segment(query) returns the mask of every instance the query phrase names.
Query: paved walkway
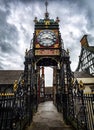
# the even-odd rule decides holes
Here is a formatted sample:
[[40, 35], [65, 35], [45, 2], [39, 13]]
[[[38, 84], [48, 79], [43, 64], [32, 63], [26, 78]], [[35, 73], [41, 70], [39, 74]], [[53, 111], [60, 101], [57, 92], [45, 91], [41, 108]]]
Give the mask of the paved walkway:
[[59, 113], [59, 111], [58, 113], [56, 108], [53, 104], [53, 102], [49, 101], [39, 104], [38, 108], [38, 112], [36, 113], [35, 114], [33, 118], [33, 122], [31, 124], [26, 130], [72, 130], [70, 127], [70, 126], [65, 125], [64, 121], [63, 120], [62, 114]]

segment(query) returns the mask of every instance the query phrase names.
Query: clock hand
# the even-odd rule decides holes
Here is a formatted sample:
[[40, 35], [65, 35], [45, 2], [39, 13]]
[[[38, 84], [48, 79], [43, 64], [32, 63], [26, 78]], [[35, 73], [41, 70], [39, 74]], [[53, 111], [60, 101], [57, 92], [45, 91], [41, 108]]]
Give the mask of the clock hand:
[[50, 38], [47, 37], [40, 39], [40, 41], [45, 40], [53, 40]]

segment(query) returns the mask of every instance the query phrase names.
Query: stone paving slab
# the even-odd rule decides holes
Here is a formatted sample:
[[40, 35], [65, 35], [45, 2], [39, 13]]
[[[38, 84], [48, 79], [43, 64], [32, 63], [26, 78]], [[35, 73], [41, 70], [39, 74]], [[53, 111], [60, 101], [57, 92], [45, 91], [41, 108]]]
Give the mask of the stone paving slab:
[[53, 103], [54, 102], [49, 101], [47, 102], [46, 102], [39, 104], [39, 105], [37, 113], [36, 112], [33, 118], [33, 122], [31, 124], [26, 130], [72, 130], [71, 127], [66, 125], [63, 120], [62, 114], [58, 112], [56, 108]]

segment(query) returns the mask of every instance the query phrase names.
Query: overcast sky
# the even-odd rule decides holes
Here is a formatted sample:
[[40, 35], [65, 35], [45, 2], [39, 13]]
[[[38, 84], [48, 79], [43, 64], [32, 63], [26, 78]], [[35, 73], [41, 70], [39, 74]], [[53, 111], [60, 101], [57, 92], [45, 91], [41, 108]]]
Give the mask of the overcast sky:
[[[30, 42], [33, 37], [34, 27], [34, 23], [33, 21], [35, 17], [38, 17], [38, 19], [44, 18], [45, 8], [45, 0], [0, 0], [0, 69], [5, 69], [3, 70], [10, 69], [16, 69], [16, 70], [20, 69], [24, 69], [24, 63], [23, 65], [24, 59], [25, 49], [30, 47]], [[77, 68], [81, 47], [80, 44], [80, 40], [84, 34], [88, 34], [89, 38], [89, 44], [90, 46], [94, 45], [94, 0], [48, 0], [49, 4], [48, 9], [49, 14], [51, 19], [56, 19], [57, 15], [59, 17], [60, 21], [60, 30], [64, 44], [65, 49], [69, 48], [70, 52], [71, 67], [73, 71]]]

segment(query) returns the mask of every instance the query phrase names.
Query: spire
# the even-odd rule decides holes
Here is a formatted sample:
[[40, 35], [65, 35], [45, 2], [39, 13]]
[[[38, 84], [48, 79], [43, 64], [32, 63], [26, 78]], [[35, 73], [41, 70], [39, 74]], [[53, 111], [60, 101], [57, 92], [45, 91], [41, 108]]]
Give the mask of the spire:
[[46, 0], [45, 4], [46, 8], [45, 19], [49, 19], [49, 14], [47, 10], [48, 5], [48, 1]]
[[47, 0], [46, 0], [45, 4], [46, 8], [46, 14], [47, 12], [47, 8], [48, 4]]

